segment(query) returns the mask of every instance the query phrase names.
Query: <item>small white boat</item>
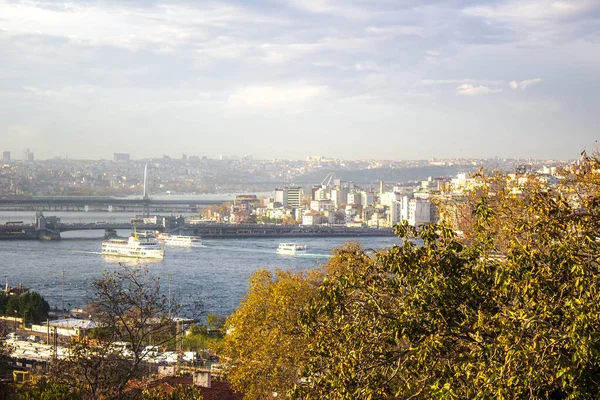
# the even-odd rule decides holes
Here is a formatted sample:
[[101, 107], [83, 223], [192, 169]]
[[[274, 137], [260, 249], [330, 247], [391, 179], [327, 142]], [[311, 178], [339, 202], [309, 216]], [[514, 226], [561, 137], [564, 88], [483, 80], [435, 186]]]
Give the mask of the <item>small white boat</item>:
[[102, 244], [101, 254], [104, 255], [124, 257], [159, 259], [164, 259], [164, 251], [160, 244], [152, 234], [148, 232], [142, 232], [138, 234], [134, 229], [133, 233], [127, 240], [121, 239], [112, 239], [103, 241]]
[[277, 251], [278, 254], [295, 255], [299, 253], [303, 253], [306, 251], [307, 247], [306, 245], [301, 245], [293, 243], [280, 243], [278, 248]]
[[164, 241], [165, 245], [171, 246], [188, 247], [202, 247], [202, 242], [201, 237], [197, 236], [169, 235]]
[[163, 242], [170, 237], [170, 234], [161, 232], [157, 232], [156, 239], [161, 242]]

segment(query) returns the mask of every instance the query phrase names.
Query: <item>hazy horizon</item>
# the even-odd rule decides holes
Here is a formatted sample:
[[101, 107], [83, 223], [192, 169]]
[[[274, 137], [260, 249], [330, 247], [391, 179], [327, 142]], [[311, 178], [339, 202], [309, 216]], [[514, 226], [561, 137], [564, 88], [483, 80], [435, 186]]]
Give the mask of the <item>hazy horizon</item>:
[[592, 0], [558, 1], [527, 0], [455, 1], [375, 0], [371, 1], [309, 0], [206, 1], [201, 3], [190, 1], [22, 1], [0, 0], [0, 139], [0, 148], [19, 160], [26, 147], [40, 160], [59, 156], [80, 159], [111, 159], [113, 153], [129, 153], [134, 158], [191, 155], [208, 156], [252, 154], [256, 159], [305, 159], [309, 154], [341, 159], [413, 160], [458, 158], [577, 159], [581, 151], [594, 152], [598, 136], [600, 88], [600, 3]]

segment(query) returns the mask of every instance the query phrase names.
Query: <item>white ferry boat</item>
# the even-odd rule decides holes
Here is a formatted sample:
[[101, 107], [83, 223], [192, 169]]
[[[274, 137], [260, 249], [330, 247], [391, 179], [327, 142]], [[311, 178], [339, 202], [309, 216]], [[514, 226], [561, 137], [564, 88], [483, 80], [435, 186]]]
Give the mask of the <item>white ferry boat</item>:
[[113, 239], [102, 241], [102, 247], [101, 254], [105, 255], [125, 257], [159, 259], [164, 259], [164, 251], [161, 245], [151, 233], [143, 232], [138, 234], [134, 229], [133, 233], [127, 240], [121, 239]]
[[277, 251], [278, 254], [295, 255], [298, 253], [302, 253], [306, 251], [307, 247], [306, 245], [301, 245], [293, 243], [280, 243], [278, 248]]
[[188, 247], [202, 247], [202, 241], [199, 236], [193, 236], [173, 235], [169, 235], [164, 241], [165, 245], [171, 246]]

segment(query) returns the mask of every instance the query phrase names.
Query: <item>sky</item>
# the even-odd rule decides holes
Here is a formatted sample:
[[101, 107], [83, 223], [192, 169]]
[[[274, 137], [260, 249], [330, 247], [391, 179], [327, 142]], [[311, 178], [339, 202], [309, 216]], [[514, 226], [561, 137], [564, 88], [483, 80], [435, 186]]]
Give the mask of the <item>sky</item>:
[[10, 151], [16, 160], [27, 147], [40, 159], [63, 157], [83, 159], [111, 159], [115, 152], [130, 153], [133, 158], [191, 155], [208, 156], [252, 154], [256, 159], [304, 159], [311, 154], [346, 159], [508, 158], [577, 159], [582, 150], [595, 151], [600, 131], [600, 0], [543, 1], [395, 0], [292, 0], [172, 1], [132, 0], [20, 1], [0, 0], [0, 150]]

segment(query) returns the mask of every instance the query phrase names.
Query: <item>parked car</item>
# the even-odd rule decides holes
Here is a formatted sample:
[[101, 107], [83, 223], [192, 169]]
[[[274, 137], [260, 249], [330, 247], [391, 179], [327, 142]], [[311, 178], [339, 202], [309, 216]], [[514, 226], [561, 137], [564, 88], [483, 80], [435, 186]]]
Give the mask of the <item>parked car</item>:
[[28, 341], [34, 342], [38, 342], [40, 340], [38, 336], [34, 335], [29, 335], [27, 338]]

